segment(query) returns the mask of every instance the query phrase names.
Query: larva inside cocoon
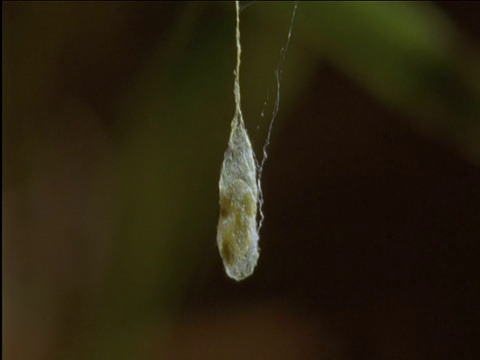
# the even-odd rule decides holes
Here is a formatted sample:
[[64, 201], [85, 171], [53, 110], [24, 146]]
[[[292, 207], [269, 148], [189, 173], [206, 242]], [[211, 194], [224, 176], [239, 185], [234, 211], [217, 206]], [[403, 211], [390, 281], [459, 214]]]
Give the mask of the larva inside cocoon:
[[[265, 144], [263, 150], [263, 158], [259, 166], [257, 164], [244, 123], [241, 109], [239, 76], [241, 59], [240, 28], [240, 21], [239, 17], [240, 9], [239, 1], [235, 1], [236, 9], [236, 43], [237, 53], [234, 90], [236, 110], [231, 125], [230, 137], [222, 166], [219, 185], [220, 199], [220, 215], [217, 230], [217, 244], [228, 276], [238, 281], [250, 276], [253, 272], [259, 257], [259, 231], [262, 225], [264, 217], [262, 211], [263, 195], [260, 187], [263, 167], [267, 157], [267, 148], [271, 134], [273, 122], [279, 109], [280, 95], [280, 81], [282, 73], [282, 66], [290, 39], [298, 2], [295, 2], [286, 44], [281, 53], [281, 60], [276, 72], [277, 88], [276, 100]], [[260, 215], [260, 221], [257, 227], [257, 209]]]
[[259, 256], [258, 242], [259, 238], [256, 219], [257, 211], [258, 195], [256, 165], [250, 140], [246, 131], [241, 113], [236, 111], [232, 124], [232, 130], [222, 166], [219, 185], [220, 199], [220, 215], [217, 230], [217, 242], [227, 275], [238, 281], [250, 276], [253, 272]]
[[256, 265], [259, 255], [258, 243], [259, 239], [256, 217], [259, 191], [257, 185], [257, 169], [252, 146], [245, 127], [241, 110], [239, 73], [241, 52], [239, 21], [239, 2], [236, 0], [236, 33], [237, 59], [234, 88], [236, 110], [231, 125], [231, 131], [227, 149], [225, 153], [221, 171], [219, 184], [220, 202], [220, 215], [217, 230], [217, 242], [227, 275], [235, 280], [239, 281], [251, 275]]

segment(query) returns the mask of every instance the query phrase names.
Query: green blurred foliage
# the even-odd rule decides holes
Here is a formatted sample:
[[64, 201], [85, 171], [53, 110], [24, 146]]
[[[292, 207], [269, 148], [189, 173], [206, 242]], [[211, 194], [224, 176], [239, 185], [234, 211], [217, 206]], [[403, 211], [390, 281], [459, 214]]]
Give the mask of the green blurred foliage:
[[[302, 4], [297, 22], [296, 36], [308, 43], [309, 49], [326, 58], [362, 85], [378, 99], [411, 116], [413, 125], [439, 136], [452, 145], [461, 149], [467, 157], [478, 163], [480, 152], [480, 132], [479, 128], [480, 110], [479, 100], [480, 88], [480, 63], [477, 50], [465, 42], [439, 9], [434, 4], [426, 2], [342, 2], [323, 2], [310, 4]], [[276, 14], [273, 4], [261, 15]]]

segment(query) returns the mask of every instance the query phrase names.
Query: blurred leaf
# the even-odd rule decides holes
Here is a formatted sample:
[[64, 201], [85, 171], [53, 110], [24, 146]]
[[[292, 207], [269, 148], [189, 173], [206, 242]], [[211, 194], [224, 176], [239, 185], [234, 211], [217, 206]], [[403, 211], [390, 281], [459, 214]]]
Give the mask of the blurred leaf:
[[[414, 117], [416, 125], [444, 138], [449, 142], [464, 151], [465, 155], [480, 161], [480, 76], [479, 57], [463, 41], [452, 26], [433, 3], [421, 2], [303, 2], [299, 5], [295, 36], [309, 42], [318, 55], [326, 57], [336, 66], [361, 84], [375, 96], [384, 102]], [[285, 15], [272, 3], [269, 7], [255, 7], [260, 17], [275, 19]]]

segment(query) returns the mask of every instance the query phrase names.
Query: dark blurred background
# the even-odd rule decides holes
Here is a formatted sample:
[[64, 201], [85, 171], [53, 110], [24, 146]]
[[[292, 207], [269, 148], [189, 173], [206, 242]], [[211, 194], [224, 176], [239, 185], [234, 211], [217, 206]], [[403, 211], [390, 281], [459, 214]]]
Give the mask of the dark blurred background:
[[[239, 283], [226, 278], [216, 246], [216, 225], [218, 218], [218, 178], [234, 109], [233, 88], [235, 12], [233, 2], [2, 2], [3, 142], [3, 359], [429, 359], [480, 359], [480, 264], [480, 2], [299, 2], [282, 78], [280, 111], [274, 127], [263, 179], [265, 223], [260, 235], [261, 258], [253, 276]], [[274, 103], [275, 73], [288, 34], [293, 2], [245, 2], [241, 15], [242, 47], [242, 103], [247, 126], [257, 154], [261, 152]]]

